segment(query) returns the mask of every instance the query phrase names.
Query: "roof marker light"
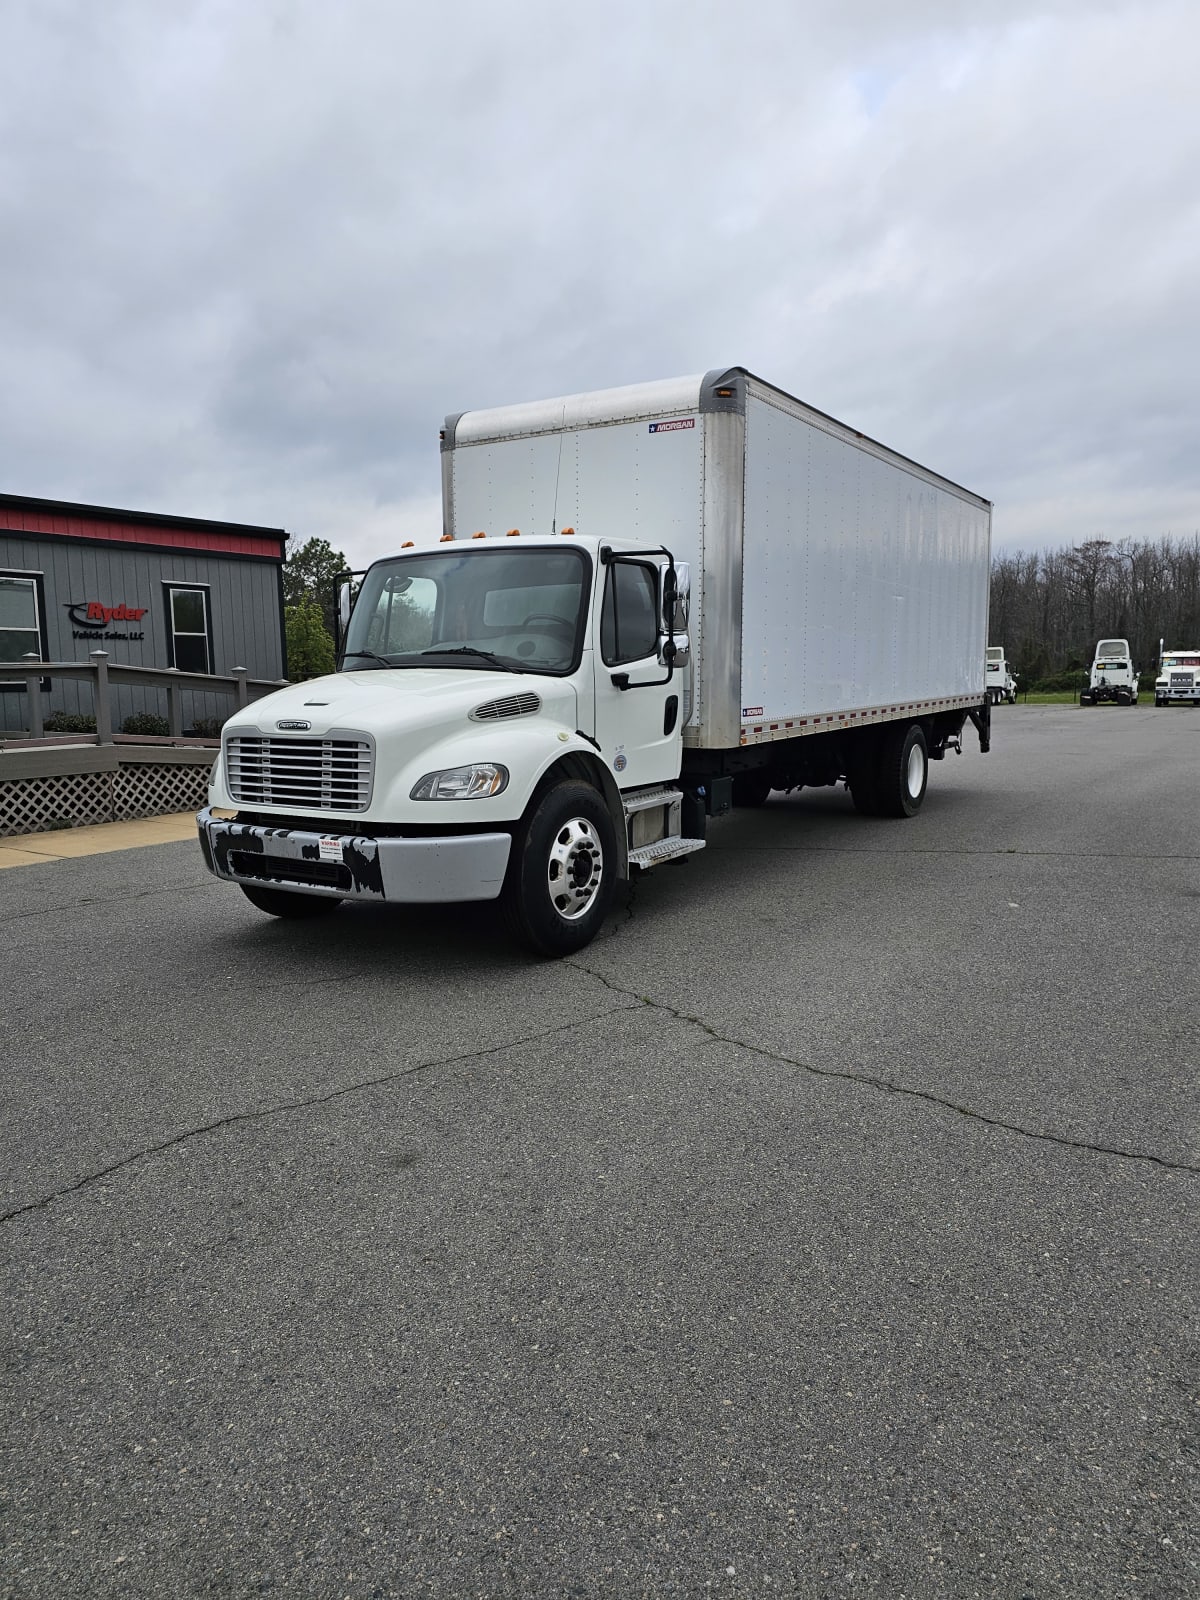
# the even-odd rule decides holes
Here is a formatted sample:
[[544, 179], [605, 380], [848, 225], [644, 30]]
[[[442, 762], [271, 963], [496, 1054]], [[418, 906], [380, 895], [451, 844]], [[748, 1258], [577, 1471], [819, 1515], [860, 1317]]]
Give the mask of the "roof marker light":
[[410, 540], [402, 542], [401, 549], [412, 548], [414, 545], [414, 541]]
[[575, 530], [573, 526], [566, 526], [561, 531], [562, 536], [572, 536], [575, 534]]
[[486, 538], [486, 533], [483, 531], [477, 531], [472, 536], [473, 539], [477, 540]]
[[444, 532], [439, 541], [440, 542], [453, 542], [455, 536], [450, 532]]
[[508, 530], [506, 537], [515, 537], [520, 536], [520, 530], [515, 528]]

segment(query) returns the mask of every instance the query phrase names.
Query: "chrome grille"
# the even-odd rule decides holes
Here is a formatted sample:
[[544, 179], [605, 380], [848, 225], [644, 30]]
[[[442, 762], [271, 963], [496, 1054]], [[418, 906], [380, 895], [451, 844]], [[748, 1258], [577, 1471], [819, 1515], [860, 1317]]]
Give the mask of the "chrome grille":
[[226, 743], [226, 774], [230, 792], [237, 803], [252, 807], [274, 805], [335, 812], [363, 811], [370, 805], [373, 770], [373, 748], [367, 740], [285, 738], [231, 734]]
[[496, 720], [534, 714], [540, 709], [541, 701], [539, 696], [532, 692], [525, 692], [495, 699], [476, 707], [469, 715], [472, 720]]

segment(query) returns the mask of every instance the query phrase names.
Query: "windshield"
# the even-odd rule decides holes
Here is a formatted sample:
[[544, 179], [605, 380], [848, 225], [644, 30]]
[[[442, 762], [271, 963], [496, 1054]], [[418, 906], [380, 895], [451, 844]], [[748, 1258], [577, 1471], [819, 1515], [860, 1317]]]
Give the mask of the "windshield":
[[1126, 640], [1106, 640], [1100, 642], [1097, 647], [1096, 654], [1097, 660], [1109, 657], [1119, 657], [1128, 658], [1130, 651]]
[[1004, 658], [1003, 647], [988, 647], [986, 653], [986, 658], [989, 663], [1000, 664]]
[[538, 548], [440, 551], [379, 562], [367, 572], [348, 627], [344, 657], [346, 668], [433, 666], [565, 674], [579, 661], [591, 561], [583, 550]]

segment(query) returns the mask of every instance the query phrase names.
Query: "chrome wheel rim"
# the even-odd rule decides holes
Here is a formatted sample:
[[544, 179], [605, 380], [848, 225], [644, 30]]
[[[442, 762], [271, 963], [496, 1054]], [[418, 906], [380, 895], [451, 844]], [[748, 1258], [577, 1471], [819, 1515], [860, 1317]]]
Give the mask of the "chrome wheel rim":
[[906, 774], [906, 778], [909, 796], [914, 799], [920, 794], [924, 779], [925, 761], [925, 755], [919, 744], [914, 743], [909, 753]]
[[574, 818], [561, 826], [552, 842], [547, 867], [547, 884], [550, 900], [559, 915], [572, 922], [586, 915], [598, 899], [603, 881], [604, 861], [601, 841], [593, 824], [585, 818]]

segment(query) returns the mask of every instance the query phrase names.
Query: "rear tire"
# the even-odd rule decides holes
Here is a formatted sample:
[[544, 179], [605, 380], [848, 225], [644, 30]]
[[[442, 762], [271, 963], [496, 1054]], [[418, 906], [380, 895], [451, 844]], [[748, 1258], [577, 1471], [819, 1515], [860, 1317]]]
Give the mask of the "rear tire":
[[567, 781], [546, 790], [515, 838], [502, 902], [505, 918], [513, 934], [536, 953], [557, 959], [580, 950], [594, 938], [606, 917], [615, 882], [617, 851], [614, 824], [603, 798], [592, 786], [581, 781]]
[[881, 745], [875, 785], [880, 814], [891, 817], [912, 817], [919, 811], [925, 795], [928, 778], [928, 751], [925, 736], [920, 723], [895, 724], [885, 732]]
[[757, 808], [765, 804], [772, 790], [772, 784], [768, 773], [760, 769], [738, 774], [733, 777], [732, 799], [734, 807]]
[[326, 916], [337, 910], [342, 902], [340, 898], [310, 894], [257, 885], [238, 884], [243, 894], [258, 909], [275, 917], [291, 919], [308, 919]]

